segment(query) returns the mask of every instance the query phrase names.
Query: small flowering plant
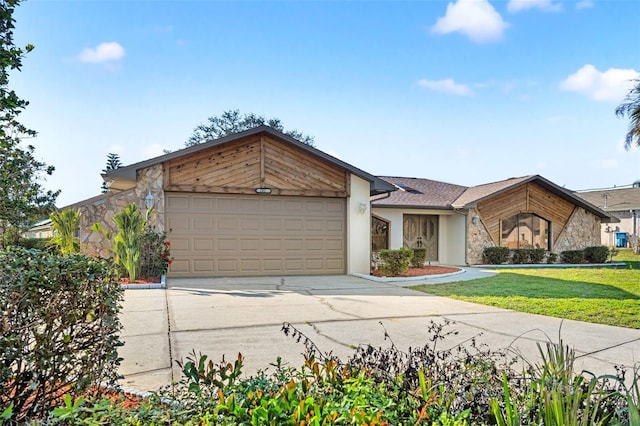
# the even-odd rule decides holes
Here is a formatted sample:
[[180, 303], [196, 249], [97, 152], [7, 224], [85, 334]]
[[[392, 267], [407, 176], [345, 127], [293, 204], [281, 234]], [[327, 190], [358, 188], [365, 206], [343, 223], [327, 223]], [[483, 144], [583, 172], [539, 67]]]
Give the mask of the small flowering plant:
[[172, 262], [172, 258], [170, 253], [171, 245], [167, 238], [166, 232], [160, 232], [153, 229], [147, 229], [143, 234], [141, 240], [141, 275], [147, 279], [160, 280], [161, 276], [165, 274]]

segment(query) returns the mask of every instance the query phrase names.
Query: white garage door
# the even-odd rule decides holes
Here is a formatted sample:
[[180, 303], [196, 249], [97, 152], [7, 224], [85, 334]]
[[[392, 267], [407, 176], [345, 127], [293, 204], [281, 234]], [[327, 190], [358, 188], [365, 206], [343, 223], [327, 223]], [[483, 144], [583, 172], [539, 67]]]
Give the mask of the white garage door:
[[247, 195], [167, 193], [165, 200], [167, 228], [171, 245], [171, 253], [174, 258], [168, 275], [176, 277], [214, 276], [297, 275], [312, 274], [345, 274], [346, 257], [345, 253], [346, 227], [345, 198], [329, 198]]

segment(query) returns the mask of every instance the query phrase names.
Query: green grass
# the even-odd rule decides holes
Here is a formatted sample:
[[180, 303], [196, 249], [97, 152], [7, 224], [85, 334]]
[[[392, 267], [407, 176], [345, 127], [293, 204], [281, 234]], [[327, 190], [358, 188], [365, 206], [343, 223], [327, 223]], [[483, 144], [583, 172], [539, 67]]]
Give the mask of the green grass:
[[640, 329], [640, 256], [634, 254], [629, 250], [621, 250], [614, 260], [626, 262], [626, 266], [619, 268], [572, 268], [504, 269], [494, 277], [454, 283], [418, 286], [412, 288], [428, 293], [481, 304], [505, 308], [519, 311], [588, 322]]

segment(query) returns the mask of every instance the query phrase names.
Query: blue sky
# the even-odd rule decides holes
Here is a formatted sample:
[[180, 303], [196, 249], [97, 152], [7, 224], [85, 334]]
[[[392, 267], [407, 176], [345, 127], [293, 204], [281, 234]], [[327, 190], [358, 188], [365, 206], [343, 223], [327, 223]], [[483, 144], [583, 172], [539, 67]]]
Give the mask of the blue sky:
[[581, 1], [511, 0], [297, 2], [165, 1], [27, 1], [17, 7], [15, 39], [20, 44], [33, 43], [37, 48], [24, 59], [22, 72], [13, 74], [10, 85], [30, 103], [21, 120], [37, 132], [36, 154], [57, 169], [45, 186], [60, 190], [59, 207], [98, 194], [107, 153], [117, 152], [125, 165], [181, 148], [196, 125], [230, 108], [281, 119], [288, 130], [294, 128], [315, 137], [316, 147], [373, 174], [430, 178], [468, 186], [536, 173], [572, 190], [627, 185], [640, 178], [640, 151], [622, 149], [628, 121], [613, 114], [640, 71], [640, 2], [633, 0]]

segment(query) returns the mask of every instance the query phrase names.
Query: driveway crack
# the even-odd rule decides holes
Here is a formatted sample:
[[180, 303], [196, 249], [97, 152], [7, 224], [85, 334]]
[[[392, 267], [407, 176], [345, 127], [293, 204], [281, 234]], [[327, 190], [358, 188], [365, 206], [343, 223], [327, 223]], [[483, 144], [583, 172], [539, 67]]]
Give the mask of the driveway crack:
[[332, 342], [342, 346], [346, 348], [353, 349], [355, 348], [355, 346], [341, 341], [323, 332], [313, 323], [307, 323], [311, 326], [315, 333], [324, 338]]

